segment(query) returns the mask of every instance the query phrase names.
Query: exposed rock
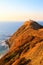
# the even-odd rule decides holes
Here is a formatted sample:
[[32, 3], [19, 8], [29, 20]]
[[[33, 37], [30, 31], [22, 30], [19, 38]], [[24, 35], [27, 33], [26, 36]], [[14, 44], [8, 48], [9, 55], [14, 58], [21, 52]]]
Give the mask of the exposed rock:
[[26, 21], [16, 32], [12, 35], [10, 39], [6, 41], [9, 45], [10, 46], [10, 50], [9, 51], [5, 56], [0, 59], [0, 65], [43, 65], [43, 26], [39, 25], [37, 22], [30, 20], [31, 21]]

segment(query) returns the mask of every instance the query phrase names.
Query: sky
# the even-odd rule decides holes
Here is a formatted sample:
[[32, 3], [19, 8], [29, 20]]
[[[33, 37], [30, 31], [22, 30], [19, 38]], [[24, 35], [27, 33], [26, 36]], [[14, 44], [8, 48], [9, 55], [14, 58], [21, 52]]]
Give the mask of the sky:
[[0, 0], [0, 21], [23, 21], [31, 19], [34, 20], [43, 20], [43, 0]]

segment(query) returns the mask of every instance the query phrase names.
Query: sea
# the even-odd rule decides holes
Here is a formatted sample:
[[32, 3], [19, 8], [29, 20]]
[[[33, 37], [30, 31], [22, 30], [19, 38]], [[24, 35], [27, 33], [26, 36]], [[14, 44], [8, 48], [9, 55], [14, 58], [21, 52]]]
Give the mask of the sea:
[[[7, 45], [5, 41], [10, 38], [13, 33], [24, 23], [23, 21], [19, 21], [11, 22], [7, 21], [9, 22], [0, 22], [0, 58], [2, 58], [9, 50], [9, 48], [8, 43]], [[43, 21], [37, 21], [39, 24], [43, 26]]]

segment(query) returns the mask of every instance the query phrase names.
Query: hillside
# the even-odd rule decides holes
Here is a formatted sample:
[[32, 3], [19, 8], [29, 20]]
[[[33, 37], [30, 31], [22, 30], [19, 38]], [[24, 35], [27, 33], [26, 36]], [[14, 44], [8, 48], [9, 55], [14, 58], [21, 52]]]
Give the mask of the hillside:
[[26, 21], [17, 31], [13, 34], [9, 40], [6, 40], [6, 42], [9, 46], [10, 47], [9, 51], [5, 56], [0, 59], [0, 65], [43, 65], [43, 26], [42, 26], [36, 22], [31, 20], [30, 21]]

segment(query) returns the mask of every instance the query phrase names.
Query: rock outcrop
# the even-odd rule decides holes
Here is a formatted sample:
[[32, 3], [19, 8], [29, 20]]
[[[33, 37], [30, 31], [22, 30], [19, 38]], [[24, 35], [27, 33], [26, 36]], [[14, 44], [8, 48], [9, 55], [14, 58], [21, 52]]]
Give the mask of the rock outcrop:
[[0, 59], [0, 65], [43, 65], [43, 26], [42, 26], [36, 22], [31, 20], [30, 21], [26, 21], [16, 32], [12, 35], [10, 39], [6, 41], [7, 45], [8, 43], [10, 48], [9, 51], [5, 56]]

